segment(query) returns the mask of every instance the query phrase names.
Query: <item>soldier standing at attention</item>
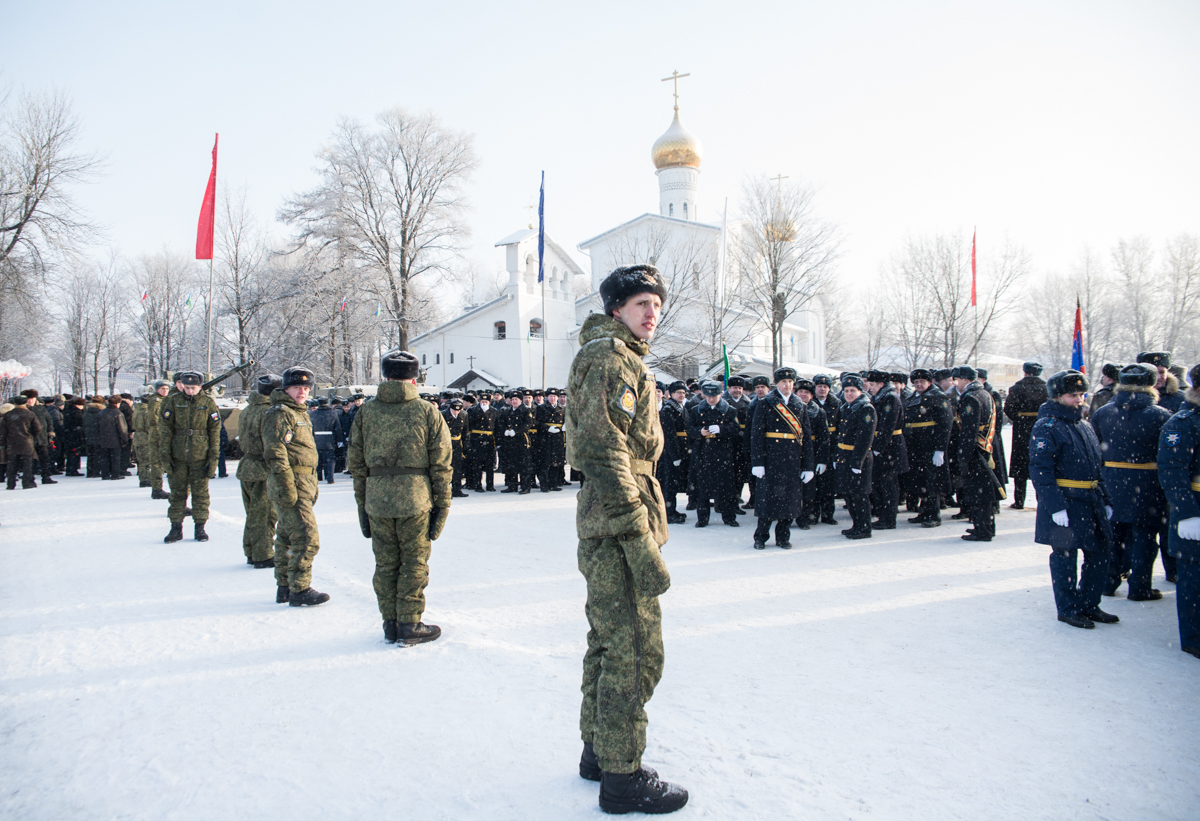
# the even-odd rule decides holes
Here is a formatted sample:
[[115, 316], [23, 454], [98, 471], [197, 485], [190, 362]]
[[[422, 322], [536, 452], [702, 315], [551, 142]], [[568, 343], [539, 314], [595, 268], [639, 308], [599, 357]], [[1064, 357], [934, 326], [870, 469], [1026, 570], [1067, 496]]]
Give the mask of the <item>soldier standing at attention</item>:
[[243, 545], [247, 563], [256, 568], [275, 567], [273, 546], [277, 517], [268, 495], [267, 482], [269, 472], [263, 460], [262, 430], [265, 413], [270, 404], [270, 394], [282, 387], [282, 377], [274, 374], [265, 374], [258, 377], [256, 391], [247, 397], [248, 404], [238, 417], [238, 436], [243, 455], [239, 463], [236, 475], [241, 485], [242, 500], [246, 514], [243, 536]]
[[660, 781], [655, 772], [640, 765], [645, 746], [647, 719], [644, 708], [661, 677], [664, 659], [659, 598], [670, 587], [670, 578], [659, 549], [668, 539], [665, 507], [653, 473], [664, 444], [655, 404], [655, 381], [642, 360], [657, 326], [666, 292], [661, 276], [653, 266], [640, 265], [615, 269], [599, 286], [605, 313], [589, 315], [580, 332], [581, 347], [572, 364], [567, 389], [572, 398], [566, 417], [567, 460], [587, 476], [577, 501], [578, 565], [587, 582], [588, 647], [584, 658], [580, 728], [584, 747], [579, 768], [581, 777], [600, 782], [599, 805], [607, 813], [669, 813], [685, 805], [689, 796], [683, 788]]
[[872, 537], [870, 499], [873, 463], [872, 446], [876, 428], [876, 410], [863, 391], [864, 382], [860, 376], [851, 374], [844, 377], [842, 387], [845, 405], [840, 408], [840, 418], [838, 426], [836, 466], [840, 488], [852, 521], [852, 526], [841, 533], [850, 539], [863, 539]]
[[420, 400], [415, 384], [420, 369], [417, 358], [407, 351], [394, 351], [382, 357], [381, 372], [386, 381], [380, 385], [375, 400], [361, 408], [352, 427], [347, 462], [353, 477], [363, 535], [371, 539], [376, 562], [373, 584], [383, 621], [385, 641], [410, 645], [436, 640], [441, 634], [439, 626], [422, 624], [431, 542], [440, 536], [451, 506], [451, 433], [442, 415], [430, 404]]
[[563, 433], [563, 426], [565, 422], [564, 411], [558, 404], [559, 396], [557, 389], [548, 389], [545, 402], [537, 408], [536, 422], [538, 430], [537, 439], [541, 453], [541, 461], [539, 467], [539, 483], [542, 492], [561, 491], [565, 456], [565, 443]]
[[899, 489], [899, 475], [908, 471], [907, 451], [903, 436], [904, 410], [898, 391], [893, 389], [889, 373], [879, 370], [869, 370], [864, 381], [876, 411], [876, 430], [872, 446], [873, 468], [871, 506], [877, 519], [872, 522], [872, 529], [895, 529], [900, 496]]
[[930, 369], [919, 368], [912, 371], [911, 378], [915, 393], [906, 401], [905, 435], [911, 469], [913, 491], [919, 499], [919, 513], [907, 521], [927, 528], [941, 526], [941, 496], [950, 486], [946, 456], [950, 442], [954, 416], [950, 401], [935, 383]]
[[468, 426], [466, 414], [463, 410], [463, 401], [456, 397], [450, 400], [442, 414], [450, 435], [452, 454], [451, 464], [452, 468], [451, 494], [452, 498], [466, 498], [467, 494], [462, 489], [463, 466], [464, 460], [464, 444], [467, 434]]
[[687, 392], [685, 382], [676, 381], [668, 385], [668, 393], [659, 412], [660, 423], [664, 438], [664, 448], [657, 473], [666, 506], [668, 524], [680, 524], [687, 521], [687, 515], [677, 510], [678, 493], [686, 493], [689, 457], [684, 405]]
[[1200, 384], [1200, 366], [1194, 366], [1187, 375], [1192, 387], [1185, 392], [1185, 406], [1167, 421], [1160, 433], [1157, 457], [1159, 481], [1170, 505], [1169, 550], [1177, 561], [1176, 599], [1181, 650], [1200, 659], [1200, 480]]
[[[806, 379], [798, 379], [795, 384], [795, 393], [803, 405], [808, 416], [813, 440], [815, 467], [815, 479], [803, 486], [803, 515], [797, 522], [799, 529], [806, 530], [820, 520], [816, 492], [818, 483], [830, 464], [831, 438], [823, 408], [815, 401], [814, 382]], [[753, 402], [751, 412], [753, 416]]]
[[189, 490], [192, 498], [192, 514], [195, 540], [202, 542], [209, 540], [204, 527], [209, 515], [209, 479], [216, 476], [220, 436], [220, 416], [214, 400], [200, 391], [203, 380], [199, 372], [185, 371], [176, 375], [176, 391], [160, 404], [158, 434], [159, 462], [166, 469], [170, 490], [168, 515], [172, 527], [163, 542], [172, 543], [182, 540], [182, 526]]
[[[832, 380], [827, 374], [817, 374], [812, 380], [814, 388], [814, 400], [824, 413], [830, 438], [830, 452], [831, 458], [836, 456], [836, 447], [841, 411], [841, 405], [838, 399], [832, 395]], [[818, 475], [816, 479], [816, 493], [817, 509], [812, 512], [820, 523], [831, 525], [838, 524], [835, 517], [838, 476], [834, 471], [827, 471]]]
[[1105, 363], [1102, 367], [1100, 382], [1101, 387], [1094, 392], [1090, 400], [1090, 410], [1089, 417], [1113, 399], [1116, 391], [1115, 387], [1119, 377], [1120, 367], [1114, 363]]
[[771, 522], [775, 521], [775, 543], [779, 548], [790, 549], [790, 524], [792, 519], [799, 520], [803, 515], [803, 487], [815, 477], [813, 440], [808, 413], [802, 402], [793, 392], [797, 374], [793, 368], [783, 367], [774, 372], [775, 388], [762, 399], [755, 402], [750, 431], [751, 447], [750, 456], [751, 472], [757, 479], [755, 512], [758, 520], [753, 539], [753, 549], [764, 550], [771, 531]]
[[958, 466], [962, 479], [961, 501], [963, 512], [967, 513], [973, 525], [961, 538], [968, 541], [991, 541], [995, 534], [994, 511], [996, 500], [996, 479], [990, 464], [994, 423], [992, 397], [977, 379], [977, 372], [970, 366], [963, 365], [953, 369], [956, 387], [960, 394], [959, 415], [961, 421]]
[[[494, 473], [496, 465], [496, 449], [495, 432], [498, 414], [498, 409], [493, 408], [489, 394], [483, 392], [478, 403], [467, 411], [469, 437], [466, 457], [467, 471], [467, 487], [478, 492], [495, 491], [494, 482]], [[486, 477], [486, 488], [484, 483]]]
[[[1049, 561], [1058, 620], [1077, 628], [1092, 629], [1095, 622], [1116, 623], [1119, 618], [1098, 608], [1109, 567], [1110, 520], [1113, 510], [1102, 478], [1100, 445], [1094, 429], [1081, 418], [1088, 381], [1082, 373], [1073, 370], [1056, 373], [1046, 383], [1050, 400], [1043, 404], [1033, 430], [1029, 452], [1029, 472], [1038, 497], [1035, 542], [1052, 547]], [[1082, 568], [1077, 577], [1077, 551], [1084, 551]]]
[[330, 597], [311, 588], [311, 567], [319, 548], [318, 525], [313, 511], [319, 492], [316, 471], [318, 457], [306, 402], [315, 382], [315, 374], [306, 368], [293, 366], [282, 374], [281, 388], [272, 391], [270, 398], [272, 405], [265, 411], [262, 426], [263, 460], [268, 473], [268, 494], [277, 514], [275, 558], [278, 603], [287, 603], [291, 606], [312, 606], [327, 602]]
[[693, 406], [687, 413], [687, 427], [692, 450], [691, 471], [694, 477], [697, 518], [696, 527], [708, 527], [711, 501], [727, 526], [738, 527], [737, 514], [741, 510], [735, 497], [735, 454], [741, 447], [741, 432], [738, 426], [737, 413], [721, 396], [720, 382], [705, 380], [702, 384], [703, 401]]
[[1042, 364], [1026, 361], [1023, 365], [1024, 377], [1011, 387], [1004, 404], [1004, 413], [1012, 423], [1012, 445], [1009, 472], [1014, 484], [1013, 501], [1010, 507], [1014, 509], [1023, 509], [1026, 496], [1026, 482], [1029, 478], [1029, 446], [1032, 432], [1040, 406], [1048, 400], [1046, 383], [1040, 376], [1043, 370]]
[[154, 383], [155, 392], [147, 399], [147, 439], [148, 449], [147, 460], [149, 464], [149, 482], [152, 490], [151, 499], [169, 499], [171, 495], [162, 489], [164, 468], [161, 460], [159, 436], [162, 402], [170, 392], [171, 384], [165, 380], [159, 380]]

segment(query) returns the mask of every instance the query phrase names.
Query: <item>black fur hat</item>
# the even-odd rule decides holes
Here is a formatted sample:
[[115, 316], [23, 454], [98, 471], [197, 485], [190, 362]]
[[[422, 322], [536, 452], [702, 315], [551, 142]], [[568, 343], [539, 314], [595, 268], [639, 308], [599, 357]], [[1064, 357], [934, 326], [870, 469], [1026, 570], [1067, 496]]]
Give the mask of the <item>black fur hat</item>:
[[728, 387], [736, 387], [747, 388], [747, 382], [745, 378], [740, 376], [731, 376], [728, 382]]
[[1192, 368], [1188, 373], [1188, 380], [1193, 388], [1200, 388], [1200, 364], [1199, 364], [1192, 367]]
[[934, 381], [940, 382], [946, 379], [952, 378], [953, 374], [953, 370], [944, 368], [933, 371], [933, 375]]
[[1033, 376], [1040, 376], [1043, 371], [1043, 366], [1039, 363], [1031, 361], [1023, 363], [1023, 370], [1025, 374]]
[[678, 391], [685, 391], [686, 393], [687, 388], [686, 384], [681, 380], [676, 380], [667, 386], [667, 394], [673, 394]]
[[1102, 375], [1115, 381], [1118, 380], [1121, 367], [1114, 363], [1105, 363], [1102, 367]]
[[976, 368], [976, 372], [978, 377], [981, 381], [987, 381], [988, 377], [988, 373], [987, 369], [981, 368]]
[[977, 376], [977, 371], [972, 367], [968, 365], [961, 365], [953, 368], [951, 374], [953, 378], [958, 379], [960, 378], [970, 380], [974, 380]]
[[14, 406], [23, 406], [27, 404], [29, 400], [29, 397], [23, 394], [21, 394], [9, 400]]
[[870, 369], [864, 375], [865, 381], [868, 381], [881, 384], [890, 382], [890, 376], [888, 372], [876, 369]]
[[1140, 352], [1137, 357], [1137, 363], [1146, 363], [1152, 365], [1157, 368], [1159, 367], [1168, 368], [1171, 366], [1171, 355], [1167, 352]]
[[315, 388], [315, 374], [310, 370], [302, 366], [295, 366], [284, 371], [282, 378], [282, 388], [284, 389], [295, 386], [306, 386], [311, 388]]
[[832, 388], [833, 384], [832, 378], [826, 374], [818, 374], [813, 377], [814, 386], [819, 386], [823, 385]]
[[419, 373], [419, 363], [417, 357], [408, 351], [396, 350], [385, 355], [381, 361], [381, 372], [385, 379], [407, 380], [416, 378]]
[[720, 383], [713, 380], [705, 380], [701, 386], [701, 391], [704, 396], [719, 396], [721, 393], [721, 387]]
[[775, 382], [777, 383], [784, 379], [797, 380], [797, 373], [795, 369], [785, 366], [775, 370], [773, 376]]
[[269, 396], [273, 391], [282, 387], [283, 376], [272, 373], [267, 373], [259, 376], [256, 383], [256, 388], [258, 393], [265, 396]]
[[750, 381], [751, 388], [761, 386], [770, 387], [770, 380], [764, 375], [760, 375], [753, 377]]
[[1137, 363], [1126, 366], [1119, 371], [1118, 378], [1121, 386], [1151, 387], [1155, 385], [1158, 377], [1157, 369], [1147, 363]]
[[611, 315], [612, 311], [619, 308], [633, 296], [644, 293], [655, 293], [666, 304], [666, 286], [658, 269], [651, 265], [634, 265], [616, 268], [600, 283], [599, 290], [605, 315]]
[[1047, 380], [1047, 389], [1049, 398], [1056, 399], [1068, 393], [1082, 392], [1086, 393], [1089, 388], [1088, 380], [1081, 372], [1073, 370], [1065, 370], [1055, 374]]
[[848, 374], [841, 380], [842, 388], [844, 389], [850, 387], [856, 388], [861, 391], [864, 390], [864, 381], [858, 374]]
[[795, 383], [795, 390], [805, 390], [811, 393], [815, 393], [815, 386], [812, 380], [802, 378], [797, 380]]
[[914, 382], [919, 379], [934, 382], [934, 375], [931, 370], [923, 368], [913, 369], [909, 376], [909, 379]]
[[316, 398], [317, 406], [323, 408], [328, 407], [329, 403], [328, 397], [323, 396]]
[[194, 385], [199, 386], [203, 384], [203, 378], [198, 372], [192, 371], [180, 371], [175, 376], [175, 380], [184, 385]]
[[909, 380], [909, 376], [901, 372], [893, 372], [889, 374], [890, 381], [894, 382], [898, 382], [904, 385], [907, 385]]

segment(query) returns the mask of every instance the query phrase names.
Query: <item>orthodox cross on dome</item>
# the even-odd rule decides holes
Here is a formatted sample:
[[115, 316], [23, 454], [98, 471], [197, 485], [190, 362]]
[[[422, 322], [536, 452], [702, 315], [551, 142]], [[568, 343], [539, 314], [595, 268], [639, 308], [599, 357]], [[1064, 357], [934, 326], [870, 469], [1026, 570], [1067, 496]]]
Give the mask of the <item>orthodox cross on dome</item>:
[[777, 175], [776, 177], [770, 178], [770, 181], [777, 181], [777, 197], [781, 198], [781, 184], [784, 179], [788, 179], [790, 177], [783, 175]]
[[671, 76], [662, 79], [662, 82], [673, 81], [674, 91], [673, 90], [674, 102], [674, 107], [675, 111], [679, 111], [678, 102], [678, 79], [690, 76], [690, 72], [681, 74], [676, 70], [674, 70]]

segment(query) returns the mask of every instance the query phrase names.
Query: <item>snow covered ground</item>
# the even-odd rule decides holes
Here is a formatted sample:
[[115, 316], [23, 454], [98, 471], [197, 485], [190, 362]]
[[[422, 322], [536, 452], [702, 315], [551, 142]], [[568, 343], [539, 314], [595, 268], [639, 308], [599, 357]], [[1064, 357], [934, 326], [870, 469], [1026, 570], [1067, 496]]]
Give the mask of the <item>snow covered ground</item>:
[[[445, 631], [434, 644], [402, 649], [384, 644], [371, 584], [373, 554], [358, 530], [350, 481], [323, 487], [317, 509], [323, 546], [315, 564], [314, 587], [333, 596], [329, 604], [305, 610], [275, 604], [272, 571], [249, 569], [240, 550], [242, 508], [232, 465], [230, 478], [213, 482], [212, 540], [165, 545], [165, 507], [132, 479], [118, 485], [60, 477], [56, 487], [0, 493], [0, 817], [7, 819], [196, 819], [255, 818], [566, 819], [599, 817], [596, 786], [577, 777], [579, 679], [585, 634], [584, 583], [575, 566], [574, 493], [476, 496], [455, 502], [445, 534], [434, 546], [426, 619]], [[851, 543], [828, 525], [793, 534], [795, 550], [751, 550], [751, 528], [674, 526], [666, 552], [674, 583], [663, 599], [666, 674], [651, 704], [647, 763], [692, 792], [682, 816], [728, 819], [1197, 819], [1200, 810], [1200, 661], [1179, 651], [1173, 587], [1156, 574], [1162, 602], [1104, 601], [1122, 623], [1083, 632], [1055, 621], [1045, 548], [1032, 544], [1033, 512], [1003, 510], [993, 544], [964, 543], [961, 522], [930, 531], [908, 525]]]

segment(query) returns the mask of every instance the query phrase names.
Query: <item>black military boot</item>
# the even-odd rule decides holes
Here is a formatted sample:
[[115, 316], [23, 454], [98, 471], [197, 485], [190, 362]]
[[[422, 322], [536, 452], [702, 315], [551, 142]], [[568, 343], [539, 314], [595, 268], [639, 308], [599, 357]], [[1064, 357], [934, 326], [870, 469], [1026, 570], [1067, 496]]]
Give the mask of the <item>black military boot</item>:
[[182, 532], [182, 522], [172, 522], [170, 530], [166, 537], [164, 537], [164, 543], [168, 543], [168, 544], [181, 541], [183, 537]]
[[1115, 624], [1119, 622], [1119, 617], [1101, 610], [1098, 606], [1084, 611], [1083, 615], [1094, 622], [1106, 624]]
[[275, 566], [275, 562], [273, 558], [270, 558], [262, 560], [250, 562], [252, 567], [256, 569], [272, 568]]
[[277, 586], [277, 594], [276, 603], [289, 603], [290, 593], [288, 586]]
[[385, 619], [383, 622], [383, 630], [386, 643], [394, 644], [397, 640], [398, 636], [398, 623], [396, 619]]
[[427, 625], [421, 622], [413, 623], [405, 622], [398, 625], [398, 643], [407, 646], [433, 641], [440, 637], [441, 633], [440, 627], [433, 625]]
[[599, 800], [600, 808], [607, 813], [618, 814], [637, 812], [652, 814], [663, 814], [673, 812], [687, 805], [688, 792], [681, 787], [660, 780], [645, 767], [633, 773], [625, 774], [602, 772]]
[[310, 587], [300, 591], [289, 595], [289, 605], [294, 607], [319, 605], [331, 599], [328, 594], [318, 592]]
[[57, 484], [57, 481], [53, 479], [48, 475], [42, 476], [42, 485], [48, 485]]
[[170, 494], [167, 492], [159, 489], [152, 490], [151, 498], [161, 500], [169, 500]]
[[194, 539], [198, 542], [206, 542], [209, 538], [204, 527], [205, 522], [196, 522], [194, 526]]
[[579, 775], [586, 780], [597, 782], [601, 782], [602, 774], [598, 760], [595, 754], [592, 742], [584, 742], [583, 749], [579, 765]]

